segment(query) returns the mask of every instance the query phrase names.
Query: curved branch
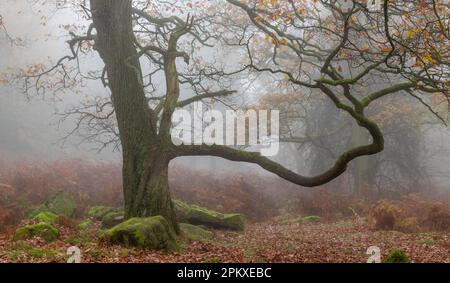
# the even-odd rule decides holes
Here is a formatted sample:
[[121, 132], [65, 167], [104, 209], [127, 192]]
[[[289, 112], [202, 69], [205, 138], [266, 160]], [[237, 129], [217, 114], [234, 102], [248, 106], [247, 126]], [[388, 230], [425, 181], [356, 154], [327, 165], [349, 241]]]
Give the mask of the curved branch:
[[231, 91], [221, 90], [223, 91], [211, 92], [205, 93], [198, 95], [192, 97], [178, 102], [177, 105], [177, 107], [181, 108], [186, 106], [192, 103], [203, 99], [210, 98], [221, 97], [230, 95], [236, 93], [236, 91]]
[[349, 163], [358, 157], [376, 154], [380, 152], [384, 149], [384, 138], [377, 124], [368, 119], [361, 113], [357, 112], [351, 107], [341, 103], [339, 99], [326, 87], [321, 86], [322, 91], [329, 97], [338, 108], [343, 110], [350, 114], [360, 125], [368, 130], [372, 138], [372, 143], [368, 145], [360, 146], [351, 149], [341, 154], [331, 168], [325, 172], [316, 176], [308, 177], [300, 175], [288, 169], [276, 162], [268, 158], [263, 156], [258, 152], [248, 152], [235, 149], [221, 145], [182, 145], [178, 146], [172, 145], [170, 151], [171, 157], [174, 158], [184, 156], [212, 156], [221, 157], [233, 161], [247, 162], [257, 164], [266, 170], [275, 174], [284, 179], [301, 186], [310, 187], [319, 186], [329, 182], [342, 174], [346, 170]]

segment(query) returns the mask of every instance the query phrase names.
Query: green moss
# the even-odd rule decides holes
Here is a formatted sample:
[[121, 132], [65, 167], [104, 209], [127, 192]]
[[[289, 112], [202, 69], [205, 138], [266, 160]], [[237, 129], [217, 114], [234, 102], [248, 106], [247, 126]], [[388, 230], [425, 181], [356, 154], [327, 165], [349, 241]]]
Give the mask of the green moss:
[[74, 246], [83, 245], [90, 242], [94, 239], [93, 238], [90, 234], [84, 233], [83, 234], [79, 234], [71, 236], [65, 240], [65, 242], [71, 245], [76, 245]]
[[408, 257], [404, 251], [400, 249], [396, 249], [392, 251], [383, 259], [382, 263], [410, 263], [410, 261]]
[[103, 216], [102, 219], [102, 227], [105, 228], [110, 228], [124, 221], [124, 216], [123, 212], [109, 212]]
[[49, 223], [51, 224], [55, 223], [56, 220], [58, 216], [55, 214], [51, 212], [47, 211], [43, 212], [41, 212], [34, 216], [32, 219], [37, 222]]
[[92, 206], [94, 207], [89, 207], [85, 212], [85, 216], [88, 217], [93, 218], [97, 220], [102, 220], [103, 217], [107, 214], [113, 212], [120, 212], [120, 209], [111, 207], [103, 206]]
[[187, 239], [194, 241], [208, 241], [212, 239], [213, 238], [213, 234], [212, 232], [198, 226], [193, 225], [185, 223], [180, 223], [179, 226], [182, 233]]
[[41, 206], [33, 208], [30, 208], [27, 214], [27, 217], [31, 219], [32, 219], [39, 214], [43, 212], [48, 212], [47, 207], [46, 209], [45, 205], [41, 205]]
[[87, 219], [77, 225], [78, 230], [76, 234], [73, 234], [67, 239], [64, 241], [72, 245], [85, 245], [93, 241], [98, 231], [97, 227], [94, 224], [92, 220], [88, 219]]
[[99, 250], [94, 250], [94, 249], [90, 251], [89, 252], [89, 253], [94, 260], [98, 260], [105, 256], [107, 256], [103, 252]]
[[62, 191], [60, 191], [51, 197], [44, 205], [45, 210], [47, 210], [55, 214], [59, 215], [63, 215], [67, 217], [71, 217], [74, 215], [76, 208], [76, 204], [74, 199], [72, 195], [66, 192]]
[[48, 242], [50, 242], [58, 238], [59, 236], [59, 231], [49, 223], [37, 223], [39, 224], [29, 225], [25, 226], [17, 229], [15, 235], [14, 239], [19, 240], [29, 239], [34, 237], [37, 236], [42, 238]]
[[126, 246], [134, 246], [145, 249], [153, 249], [158, 250], [162, 249], [167, 250], [174, 250], [178, 249], [175, 239], [175, 233], [164, 217], [160, 216], [153, 216], [155, 217], [139, 218], [132, 218], [115, 226], [109, 230], [105, 231], [101, 238], [113, 244], [120, 244]]
[[46, 258], [53, 257], [58, 254], [58, 251], [54, 250], [50, 250], [37, 248], [35, 248], [28, 251], [27, 250], [27, 255], [34, 258]]
[[22, 241], [17, 241], [12, 245], [13, 249], [18, 250], [23, 250], [21, 251], [26, 250], [24, 251], [31, 249], [32, 247], [29, 243]]
[[204, 225], [208, 227], [223, 229], [236, 230], [240, 231], [244, 229], [245, 221], [244, 216], [240, 214], [225, 214], [214, 211], [195, 205], [190, 205], [178, 200], [173, 201], [175, 211], [177, 215], [177, 219], [181, 221], [196, 225]]
[[120, 256], [123, 257], [127, 257], [133, 254], [133, 250], [128, 248], [122, 248], [120, 251]]
[[14, 261], [19, 259], [21, 257], [22, 253], [18, 251], [12, 251], [8, 254], [10, 254], [10, 256]]
[[424, 245], [431, 246], [436, 244], [436, 242], [434, 240], [430, 239], [424, 239], [426, 240], [422, 240], [418, 241], [419, 244]]
[[77, 225], [77, 228], [81, 230], [85, 230], [90, 228], [94, 225], [93, 224], [92, 220], [88, 219], [86, 220], [85, 220]]
[[37, 258], [48, 258], [53, 257], [59, 253], [59, 252], [55, 250], [38, 248], [33, 248], [29, 243], [21, 241], [18, 241], [13, 244], [12, 249], [13, 247], [14, 251], [11, 251], [11, 256], [16, 259], [25, 254], [30, 257]]
[[302, 222], [306, 223], [309, 222], [319, 222], [321, 221], [321, 217], [317, 216], [307, 216], [302, 218]]

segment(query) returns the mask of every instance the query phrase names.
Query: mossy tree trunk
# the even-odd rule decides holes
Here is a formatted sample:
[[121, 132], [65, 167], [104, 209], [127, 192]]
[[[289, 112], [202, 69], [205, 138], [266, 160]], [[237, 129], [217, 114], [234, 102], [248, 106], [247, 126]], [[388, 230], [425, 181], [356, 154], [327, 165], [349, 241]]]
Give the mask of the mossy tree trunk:
[[169, 189], [168, 178], [168, 166], [169, 160], [164, 154], [158, 153], [150, 155], [148, 160], [144, 161], [142, 171], [137, 173], [130, 172], [130, 180], [138, 180], [137, 184], [133, 186], [129, 186], [125, 191], [125, 214], [127, 218], [133, 216], [146, 216], [163, 215], [178, 233], [178, 227], [176, 223], [174, 211]]
[[156, 119], [155, 115], [148, 105], [144, 92], [140, 62], [134, 43], [134, 36], [132, 28], [131, 0], [91, 0], [91, 6], [94, 26], [97, 32], [97, 37], [95, 47], [105, 64], [108, 81], [119, 129], [123, 155], [123, 185], [125, 204], [125, 218], [161, 215], [178, 231], [169, 191], [168, 182], [168, 165], [170, 161], [163, 146], [168, 144], [168, 135], [159, 135], [156, 126]]

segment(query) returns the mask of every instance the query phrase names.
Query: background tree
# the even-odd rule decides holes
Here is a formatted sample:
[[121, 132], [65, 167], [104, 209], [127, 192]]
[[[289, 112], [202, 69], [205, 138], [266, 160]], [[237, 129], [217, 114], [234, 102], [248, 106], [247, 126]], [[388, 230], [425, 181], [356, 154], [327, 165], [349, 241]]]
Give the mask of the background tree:
[[[381, 153], [376, 155], [361, 157], [353, 162], [344, 176], [337, 181], [324, 185], [328, 188], [350, 193], [356, 197], [394, 197], [402, 193], [411, 192], [420, 188], [421, 184], [429, 176], [424, 160], [431, 160], [435, 154], [426, 150], [425, 132], [429, 127], [428, 111], [407, 97], [399, 98], [389, 97], [378, 103], [368, 113], [380, 126], [384, 134], [386, 143], [385, 150]], [[281, 122], [281, 141], [297, 145], [289, 150], [284, 158], [291, 159], [292, 166], [298, 171], [308, 170], [311, 175], [324, 170], [332, 163], [338, 154], [347, 148], [368, 142], [368, 136], [349, 118], [340, 114], [332, 103], [320, 97], [307, 97], [293, 94], [289, 95], [272, 94], [264, 97], [261, 101], [259, 106], [264, 109], [278, 109], [285, 114]], [[305, 165], [304, 159], [308, 160]], [[293, 155], [293, 151], [298, 153]]]

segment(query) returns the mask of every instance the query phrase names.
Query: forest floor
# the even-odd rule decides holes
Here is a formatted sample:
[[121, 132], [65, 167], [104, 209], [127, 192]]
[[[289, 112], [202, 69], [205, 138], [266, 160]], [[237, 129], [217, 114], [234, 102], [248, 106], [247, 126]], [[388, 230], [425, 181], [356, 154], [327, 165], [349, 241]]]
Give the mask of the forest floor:
[[349, 220], [327, 223], [284, 224], [276, 219], [261, 223], [248, 224], [245, 231], [241, 233], [215, 230], [213, 238], [200, 241], [191, 241], [180, 238], [181, 250], [177, 252], [147, 251], [103, 244], [98, 242], [98, 225], [89, 232], [74, 228], [60, 227], [61, 234], [60, 239], [51, 243], [47, 243], [39, 238], [22, 241], [13, 241], [14, 230], [0, 234], [0, 262], [66, 262], [68, 257], [66, 253], [68, 247], [75, 245], [80, 248], [82, 262], [200, 262], [366, 262], [368, 257], [366, 251], [371, 245], [380, 247], [382, 258], [395, 248], [402, 248], [413, 262], [443, 262], [450, 263], [450, 232], [406, 233], [393, 231], [373, 231], [363, 223]]

